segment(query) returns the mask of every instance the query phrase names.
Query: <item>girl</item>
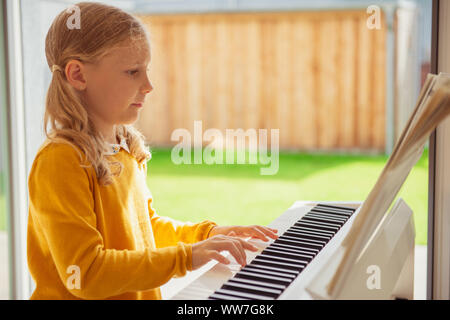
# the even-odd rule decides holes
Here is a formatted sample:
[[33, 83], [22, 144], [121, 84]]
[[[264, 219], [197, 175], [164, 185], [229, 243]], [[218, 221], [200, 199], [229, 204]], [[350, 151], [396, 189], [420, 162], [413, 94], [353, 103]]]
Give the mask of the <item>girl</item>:
[[150, 62], [149, 38], [144, 26], [134, 17], [115, 7], [92, 2], [77, 3], [80, 15], [80, 28], [69, 28], [67, 22], [74, 17], [64, 10], [56, 17], [46, 36], [46, 58], [53, 75], [47, 94], [44, 126], [47, 139], [37, 153], [29, 177], [28, 266], [37, 286], [30, 299], [161, 299], [159, 287], [175, 276], [183, 276], [187, 271], [196, 269], [213, 259], [226, 264], [231, 262], [219, 252], [227, 250], [239, 264], [244, 265], [246, 261], [245, 250], [257, 250], [241, 237], [254, 237], [265, 241], [276, 238], [276, 230], [258, 226], [237, 226], [221, 227], [210, 221], [198, 223], [182, 223], [156, 214], [152, 206], [153, 198], [146, 184], [147, 169], [146, 164], [150, 157], [142, 136], [132, 125], [137, 119], [147, 94], [154, 90], [148, 78], [147, 68]]

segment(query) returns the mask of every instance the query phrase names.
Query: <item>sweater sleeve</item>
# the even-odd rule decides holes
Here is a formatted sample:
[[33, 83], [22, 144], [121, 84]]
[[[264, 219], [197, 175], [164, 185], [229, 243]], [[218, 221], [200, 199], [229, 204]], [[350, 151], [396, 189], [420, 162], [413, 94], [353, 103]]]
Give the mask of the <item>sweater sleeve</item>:
[[152, 207], [152, 199], [149, 199], [148, 203], [151, 221], [155, 239], [156, 246], [160, 248], [172, 246], [180, 242], [191, 244], [207, 239], [210, 231], [217, 224], [211, 221], [206, 220], [199, 223], [185, 222], [181, 222], [168, 217], [159, 216]]
[[[47, 244], [51, 262], [42, 262], [54, 264], [62, 282], [73, 295], [85, 299], [101, 299], [132, 291], [141, 291], [158, 287], [175, 276], [183, 276], [191, 267], [192, 245], [172, 242], [173, 246], [158, 249], [130, 250], [105, 249], [102, 237], [96, 227], [97, 223], [92, 192], [92, 181], [95, 177], [93, 169], [80, 166], [80, 157], [72, 146], [63, 144], [49, 145], [37, 155], [29, 177], [30, 215], [41, 231], [42, 242]], [[79, 289], [66, 286], [68, 274], [67, 269], [72, 266], [78, 267], [80, 272], [80, 284]]]

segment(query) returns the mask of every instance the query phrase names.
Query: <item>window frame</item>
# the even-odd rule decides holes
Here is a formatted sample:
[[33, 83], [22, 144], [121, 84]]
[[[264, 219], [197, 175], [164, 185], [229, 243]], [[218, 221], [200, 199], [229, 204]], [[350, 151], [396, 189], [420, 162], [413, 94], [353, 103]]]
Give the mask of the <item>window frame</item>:
[[10, 282], [10, 299], [19, 300], [29, 299], [33, 286], [32, 278], [28, 270], [26, 245], [27, 237], [28, 199], [27, 193], [26, 141], [25, 126], [23, 72], [21, 14], [21, 1], [11, 0], [2, 0], [2, 7], [4, 11], [5, 59], [6, 68], [5, 72], [6, 94], [6, 112], [8, 141], [7, 146], [7, 164], [9, 192], [6, 200], [8, 209], [7, 214], [9, 258]]

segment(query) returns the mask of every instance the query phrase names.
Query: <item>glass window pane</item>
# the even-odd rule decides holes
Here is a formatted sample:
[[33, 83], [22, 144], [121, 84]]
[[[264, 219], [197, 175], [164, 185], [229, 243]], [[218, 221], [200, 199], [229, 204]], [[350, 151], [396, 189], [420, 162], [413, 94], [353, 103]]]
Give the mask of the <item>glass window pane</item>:
[[9, 256], [8, 247], [7, 224], [7, 207], [6, 198], [8, 185], [7, 178], [7, 139], [6, 102], [6, 74], [5, 70], [6, 66], [5, 53], [5, 39], [3, 38], [4, 32], [3, 28], [4, 24], [3, 17], [3, 1], [0, 5], [0, 300], [4, 300], [9, 298]]

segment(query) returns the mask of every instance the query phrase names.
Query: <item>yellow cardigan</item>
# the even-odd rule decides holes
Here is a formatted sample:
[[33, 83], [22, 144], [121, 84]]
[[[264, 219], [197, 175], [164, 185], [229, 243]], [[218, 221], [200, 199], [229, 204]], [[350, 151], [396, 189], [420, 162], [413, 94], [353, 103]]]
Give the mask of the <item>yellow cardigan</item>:
[[29, 209], [27, 243], [27, 255], [29, 270], [37, 286], [30, 299], [162, 299], [159, 287], [174, 277], [182, 276], [192, 269], [192, 243], [206, 239], [215, 222], [207, 221], [196, 223], [183, 223], [157, 215], [152, 207], [152, 196], [146, 184], [147, 169], [145, 161], [139, 164], [135, 158], [122, 148], [117, 154], [108, 156], [113, 161], [119, 161], [124, 165], [120, 176], [114, 177], [114, 183], [107, 186], [99, 185], [93, 167], [81, 167], [80, 157], [74, 148], [68, 144], [47, 142], [41, 147], [35, 159], [28, 179], [29, 195]]

